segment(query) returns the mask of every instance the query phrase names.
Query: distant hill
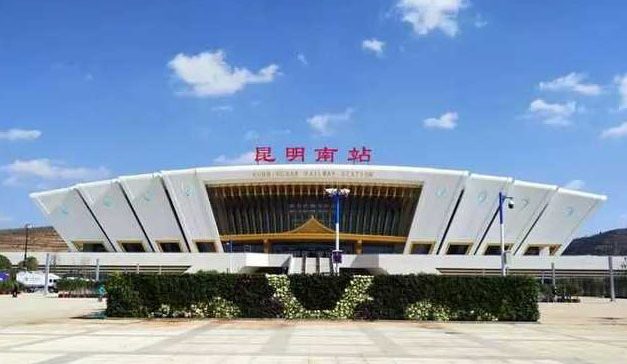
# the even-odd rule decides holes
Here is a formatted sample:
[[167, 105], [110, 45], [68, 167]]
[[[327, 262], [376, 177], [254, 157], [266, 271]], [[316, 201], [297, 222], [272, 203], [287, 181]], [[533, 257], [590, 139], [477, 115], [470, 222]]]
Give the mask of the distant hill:
[[627, 229], [616, 229], [590, 236], [574, 239], [563, 254], [568, 255], [627, 255]]
[[[37, 252], [61, 252], [68, 251], [68, 247], [63, 240], [51, 226], [46, 227], [34, 227], [29, 229], [29, 234], [28, 251]], [[0, 230], [0, 252], [8, 252], [23, 251], [25, 242], [25, 228], [19, 228], [17, 229], [8, 229]]]

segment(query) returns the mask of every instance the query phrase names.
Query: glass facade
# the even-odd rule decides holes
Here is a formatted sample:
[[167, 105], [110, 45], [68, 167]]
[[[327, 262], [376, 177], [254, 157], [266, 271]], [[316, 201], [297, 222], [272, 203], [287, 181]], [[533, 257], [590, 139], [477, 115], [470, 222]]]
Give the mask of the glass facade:
[[363, 243], [362, 248], [362, 254], [402, 254], [404, 248], [404, 244], [382, 243]]
[[[334, 230], [334, 210], [331, 198], [325, 195], [324, 188], [330, 186], [321, 184], [309, 185], [254, 185], [232, 186], [207, 186], [208, 193], [220, 235], [237, 235], [260, 234], [289, 232], [300, 226], [312, 216], [326, 227]], [[342, 188], [349, 188], [351, 192], [348, 198], [342, 200], [340, 229], [344, 233], [368, 235], [407, 236], [421, 190], [419, 186], [411, 187], [385, 186], [342, 185]]]
[[[225, 253], [232, 252], [239, 252], [237, 253], [243, 252], [262, 253], [264, 252], [262, 243], [237, 242], [224, 242], [224, 240], [222, 244], [223, 246], [223, 250]], [[232, 247], [229, 245], [232, 244]]]
[[[272, 243], [271, 248], [271, 253], [290, 254], [299, 257], [314, 257], [318, 256], [323, 257], [330, 257], [331, 251], [335, 249], [335, 242], [278, 242], [276, 243]], [[354, 243], [346, 243], [340, 242], [340, 249], [346, 254], [354, 254]]]

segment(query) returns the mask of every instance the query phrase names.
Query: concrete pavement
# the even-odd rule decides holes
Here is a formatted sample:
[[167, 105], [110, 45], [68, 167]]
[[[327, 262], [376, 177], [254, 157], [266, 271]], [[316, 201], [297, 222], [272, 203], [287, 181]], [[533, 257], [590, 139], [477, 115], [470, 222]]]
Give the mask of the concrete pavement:
[[[17, 300], [0, 296], [0, 363], [196, 363], [413, 363], [417, 362], [452, 363], [624, 363], [627, 357], [627, 299], [614, 304], [603, 300], [589, 299], [580, 304], [542, 304], [542, 323], [455, 323], [288, 321], [279, 320], [191, 321], [182, 320], [84, 319], [67, 318], [96, 311], [104, 307], [95, 300], [42, 298], [24, 296]], [[33, 313], [21, 321], [13, 315], [23, 315]]]

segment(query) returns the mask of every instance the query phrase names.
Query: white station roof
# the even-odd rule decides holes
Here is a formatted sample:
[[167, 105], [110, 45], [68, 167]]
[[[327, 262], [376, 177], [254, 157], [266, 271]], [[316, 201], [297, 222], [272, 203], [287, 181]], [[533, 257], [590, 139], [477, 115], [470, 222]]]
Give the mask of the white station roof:
[[[108, 251], [123, 251], [122, 242], [140, 243], [146, 251], [160, 251], [159, 242], [177, 242], [183, 252], [198, 252], [197, 242], [220, 242], [220, 237], [205, 186], [219, 184], [327, 183], [333, 186], [351, 183], [409, 185], [420, 186], [422, 190], [415, 211], [403, 253], [410, 254], [414, 244], [432, 244], [431, 254], [446, 254], [451, 245], [469, 245], [468, 254], [483, 254], [489, 246], [499, 244], [500, 238], [499, 220], [497, 214], [499, 191], [515, 199], [514, 209], [504, 209], [505, 223], [504, 241], [516, 255], [523, 255], [528, 247], [551, 247], [557, 255], [564, 250], [580, 226], [606, 200], [605, 196], [570, 190], [556, 186], [519, 181], [512, 178], [481, 175], [465, 171], [425, 168], [364, 165], [263, 165], [197, 168], [121, 177], [104, 181], [80, 184], [62, 189], [34, 193], [30, 196], [71, 249], [76, 250], [76, 243], [101, 242]], [[217, 251], [222, 251], [221, 244], [216, 244]]]

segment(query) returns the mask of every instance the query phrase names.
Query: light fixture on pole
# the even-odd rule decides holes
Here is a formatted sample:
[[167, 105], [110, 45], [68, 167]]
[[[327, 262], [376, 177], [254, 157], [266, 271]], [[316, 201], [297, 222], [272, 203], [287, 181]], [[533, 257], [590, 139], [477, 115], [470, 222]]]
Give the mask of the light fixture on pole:
[[233, 244], [231, 240], [230, 241], [226, 243], [229, 249], [228, 256], [229, 266], [228, 264], [228, 269], [227, 273], [232, 273], [232, 262]]
[[507, 273], [507, 252], [505, 249], [505, 232], [503, 206], [506, 201], [509, 209], [513, 209], [515, 205], [513, 197], [507, 196], [501, 192], [499, 192], [499, 205], [498, 210], [500, 226], [500, 233], [501, 267], [501, 275], [506, 277]]
[[24, 225], [25, 233], [24, 255], [23, 263], [24, 265], [24, 269], [27, 270], [27, 263], [26, 265], [28, 247], [29, 237], [29, 229], [33, 226], [29, 223], [28, 223]]
[[340, 201], [342, 197], [346, 197], [350, 194], [350, 190], [345, 188], [326, 188], [325, 192], [328, 196], [332, 198], [335, 205], [335, 248], [332, 252], [332, 260], [334, 268], [334, 273], [339, 275], [339, 265], [342, 261], [342, 252], [340, 249], [340, 230]]

